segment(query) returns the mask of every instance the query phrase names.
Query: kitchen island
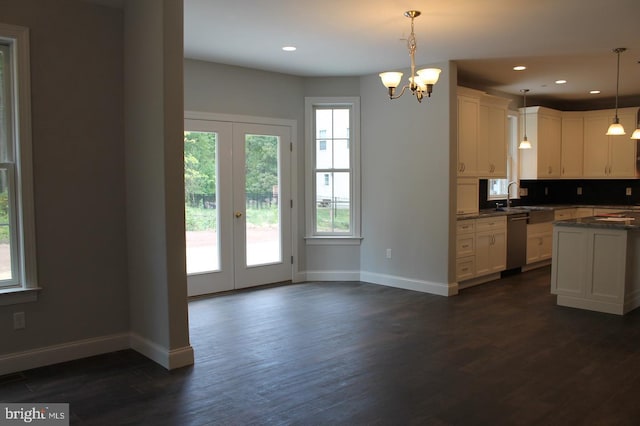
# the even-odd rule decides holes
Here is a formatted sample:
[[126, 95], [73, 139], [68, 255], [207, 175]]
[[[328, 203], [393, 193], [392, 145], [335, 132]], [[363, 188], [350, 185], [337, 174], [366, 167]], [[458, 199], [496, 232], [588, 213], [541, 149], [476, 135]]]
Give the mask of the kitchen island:
[[622, 315], [640, 306], [640, 212], [629, 211], [618, 214], [595, 216], [554, 222], [553, 231], [553, 243], [551, 293], [557, 295], [557, 305]]

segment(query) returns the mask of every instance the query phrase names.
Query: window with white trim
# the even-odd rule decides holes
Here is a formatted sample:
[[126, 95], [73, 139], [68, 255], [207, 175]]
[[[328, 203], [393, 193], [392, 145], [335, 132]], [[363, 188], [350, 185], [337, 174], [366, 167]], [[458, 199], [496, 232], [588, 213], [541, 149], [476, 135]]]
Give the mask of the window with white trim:
[[0, 24], [0, 304], [21, 303], [36, 299], [33, 290], [37, 289], [35, 254], [35, 234], [33, 204], [33, 188], [31, 162], [31, 147], [28, 30], [22, 27]]
[[307, 238], [360, 238], [360, 170], [359, 145], [360, 125], [359, 98], [305, 98], [306, 154], [306, 208]]

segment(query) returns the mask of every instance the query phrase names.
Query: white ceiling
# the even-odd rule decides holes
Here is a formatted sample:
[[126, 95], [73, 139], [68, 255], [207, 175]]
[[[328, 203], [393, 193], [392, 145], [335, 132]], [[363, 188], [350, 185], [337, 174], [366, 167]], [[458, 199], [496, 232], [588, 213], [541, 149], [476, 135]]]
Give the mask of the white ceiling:
[[[477, 82], [489, 89], [515, 94], [524, 88], [531, 89], [530, 96], [574, 102], [610, 99], [616, 94], [616, 56], [611, 49], [625, 46], [627, 51], [621, 55], [620, 86], [621, 106], [627, 97], [640, 98], [640, 0], [321, 0], [184, 0], [184, 39], [185, 57], [301, 76], [356, 76], [408, 68], [409, 59], [405, 40], [410, 30], [410, 20], [402, 15], [408, 9], [420, 10], [423, 14], [415, 20], [415, 32], [418, 44], [416, 59], [418, 66], [452, 60], [457, 62], [461, 82]], [[297, 45], [298, 51], [288, 53], [280, 50], [283, 45]], [[511, 67], [521, 64], [528, 66], [527, 71], [515, 72]], [[588, 95], [591, 89], [601, 89], [601, 95]], [[565, 78], [569, 83], [560, 86], [553, 82]]]

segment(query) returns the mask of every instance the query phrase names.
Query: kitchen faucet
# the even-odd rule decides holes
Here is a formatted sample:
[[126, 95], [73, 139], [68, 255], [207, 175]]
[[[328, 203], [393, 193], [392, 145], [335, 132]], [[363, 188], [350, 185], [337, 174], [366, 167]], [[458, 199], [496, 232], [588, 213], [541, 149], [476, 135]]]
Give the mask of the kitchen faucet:
[[518, 183], [515, 181], [513, 181], [508, 183], [507, 192], [507, 208], [511, 207], [511, 203], [510, 192], [511, 185], [516, 184]]

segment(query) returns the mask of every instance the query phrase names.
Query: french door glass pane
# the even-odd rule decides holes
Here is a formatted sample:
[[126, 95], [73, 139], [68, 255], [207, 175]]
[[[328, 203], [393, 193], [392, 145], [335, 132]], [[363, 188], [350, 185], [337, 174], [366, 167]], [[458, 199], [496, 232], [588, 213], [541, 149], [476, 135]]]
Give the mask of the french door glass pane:
[[220, 271], [220, 258], [219, 241], [217, 225], [219, 222], [217, 204], [217, 181], [218, 169], [216, 160], [217, 154], [218, 133], [213, 132], [200, 132], [184, 131], [185, 195], [185, 201], [187, 274]]
[[245, 138], [245, 170], [246, 242], [246, 266], [254, 266], [282, 262], [281, 237], [281, 204], [279, 196], [279, 184], [280, 180], [279, 161], [280, 140], [278, 136], [264, 135], [253, 135], [247, 134]]
[[9, 212], [9, 207], [10, 203], [9, 196], [9, 186], [7, 170], [0, 170], [0, 285], [3, 285], [2, 281], [9, 281], [13, 280], [12, 265], [11, 234]]

